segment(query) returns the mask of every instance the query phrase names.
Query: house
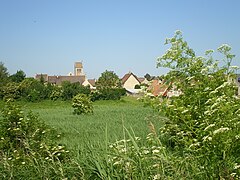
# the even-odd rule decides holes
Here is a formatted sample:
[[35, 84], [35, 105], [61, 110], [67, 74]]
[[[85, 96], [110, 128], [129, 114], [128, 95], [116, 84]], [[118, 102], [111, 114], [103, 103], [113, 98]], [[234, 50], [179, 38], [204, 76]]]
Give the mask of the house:
[[158, 95], [165, 96], [166, 98], [168, 90], [169, 86], [169, 85], [164, 84], [163, 85], [161, 81], [157, 79], [153, 79], [151, 82], [149, 88], [148, 86], [148, 91], [154, 96], [160, 96]]
[[52, 84], [61, 85], [63, 81], [68, 81], [72, 83], [80, 82], [78, 83], [82, 84], [86, 79], [86, 77], [83, 71], [83, 67], [82, 62], [75, 62], [74, 67], [74, 75], [71, 74], [73, 73], [69, 73], [69, 75], [65, 76], [55, 76], [57, 75], [52, 76], [48, 76], [48, 74], [36, 74], [35, 79], [41, 80], [43, 78], [44, 81]]
[[96, 84], [95, 86], [96, 80], [94, 79], [85, 79], [85, 81], [81, 84], [84, 86], [90, 86], [90, 89], [94, 90], [95, 88], [96, 90]]
[[175, 87], [173, 83], [167, 83], [157, 79], [153, 79], [147, 90], [148, 90], [149, 93], [153, 96], [159, 96], [168, 97], [179, 96], [181, 93], [182, 92]]
[[122, 87], [126, 89], [135, 89], [135, 86], [138, 85], [140, 86], [142, 78], [141, 80], [141, 78], [139, 79], [136, 75], [131, 72], [130, 72], [126, 74], [125, 74], [122, 79], [121, 82], [122, 80]]

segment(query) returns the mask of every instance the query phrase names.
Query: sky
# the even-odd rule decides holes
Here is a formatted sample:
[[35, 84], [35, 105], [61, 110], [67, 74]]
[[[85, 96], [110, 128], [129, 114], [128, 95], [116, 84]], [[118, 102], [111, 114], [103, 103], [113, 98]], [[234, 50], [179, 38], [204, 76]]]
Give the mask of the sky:
[[128, 0], [0, 0], [0, 60], [7, 67], [10, 74], [16, 73], [17, 70], [23, 70], [29, 77], [33, 77], [37, 73], [46, 73], [49, 75], [66, 75], [73, 70], [74, 62], [78, 61], [82, 61], [87, 78], [98, 78], [103, 71], [108, 70], [114, 71], [120, 77], [130, 71], [140, 77], [148, 73], [152, 75], [158, 75], [165, 74], [168, 70], [160, 68], [156, 68], [157, 57], [162, 56], [169, 46], [164, 45], [166, 38], [173, 36], [176, 30], [182, 30], [184, 39], [188, 42], [190, 47], [194, 49], [197, 55], [203, 55], [205, 50], [212, 49], [216, 50], [221, 44], [229, 44], [232, 48], [232, 53], [237, 55], [232, 64], [240, 66], [240, 1], [236, 0]]

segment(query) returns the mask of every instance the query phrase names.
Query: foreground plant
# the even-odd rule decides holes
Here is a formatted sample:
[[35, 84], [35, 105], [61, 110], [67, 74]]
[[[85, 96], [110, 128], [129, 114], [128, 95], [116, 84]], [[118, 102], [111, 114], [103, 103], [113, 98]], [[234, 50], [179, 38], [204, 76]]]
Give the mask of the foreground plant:
[[[73, 162], [70, 157], [69, 152], [64, 145], [58, 144], [56, 140], [59, 136], [56, 132], [44, 124], [37, 116], [30, 112], [26, 116], [20, 107], [9, 101], [2, 112], [3, 118], [0, 118], [0, 171], [1, 169], [0, 177], [4, 179], [29, 179], [34, 178], [38, 179], [47, 178], [56, 179], [76, 176], [81, 178], [81, 171], [79, 171], [78, 165]], [[71, 170], [77, 170], [75, 172]]]
[[196, 159], [201, 170], [205, 177], [212, 178], [224, 178], [229, 179], [236, 178], [240, 173], [240, 137], [240, 101], [236, 94], [236, 85], [231, 81], [235, 78], [234, 71], [237, 68], [231, 66], [232, 59], [235, 57], [231, 52], [231, 47], [227, 45], [223, 45], [217, 50], [224, 55], [225, 66], [221, 67], [218, 66], [218, 61], [214, 60], [212, 56], [212, 50], [206, 52], [206, 57], [197, 57], [194, 52], [183, 39], [180, 30], [173, 37], [166, 40], [166, 44], [171, 46], [163, 56], [158, 59], [158, 66], [172, 69], [164, 78], [170, 80], [183, 93], [178, 97], [173, 98], [170, 100], [166, 99], [160, 103], [160, 109], [168, 119], [166, 121], [165, 126], [161, 129], [162, 137], [168, 139], [167, 143], [174, 151], [178, 151], [181, 156], [188, 154]]

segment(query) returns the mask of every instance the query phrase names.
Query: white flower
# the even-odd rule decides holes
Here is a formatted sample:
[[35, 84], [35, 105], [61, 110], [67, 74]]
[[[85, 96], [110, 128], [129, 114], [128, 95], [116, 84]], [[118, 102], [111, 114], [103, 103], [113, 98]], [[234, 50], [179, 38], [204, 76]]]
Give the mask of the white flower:
[[149, 154], [149, 150], [143, 150], [143, 154]]
[[157, 180], [160, 179], [161, 175], [160, 177], [160, 174], [156, 174], [153, 178], [153, 180]]
[[227, 128], [220, 128], [214, 131], [213, 133], [214, 135], [220, 133], [230, 130], [230, 129], [226, 127]]
[[25, 163], [26, 162], [22, 162], [23, 166]]
[[186, 113], [187, 112], [188, 112], [187, 108], [186, 110], [182, 111], [182, 114]]
[[215, 126], [215, 124], [211, 124], [207, 126], [204, 130], [205, 131], [210, 128]]
[[160, 151], [156, 149], [151, 152], [154, 154], [156, 154], [160, 152]]
[[240, 165], [236, 164], [235, 163], [234, 169], [239, 169], [240, 167]]
[[212, 141], [212, 137], [208, 136], [204, 136], [206, 137], [203, 137], [203, 142], [208, 141]]
[[114, 165], [118, 165], [122, 163], [121, 161], [118, 161], [113, 164]]

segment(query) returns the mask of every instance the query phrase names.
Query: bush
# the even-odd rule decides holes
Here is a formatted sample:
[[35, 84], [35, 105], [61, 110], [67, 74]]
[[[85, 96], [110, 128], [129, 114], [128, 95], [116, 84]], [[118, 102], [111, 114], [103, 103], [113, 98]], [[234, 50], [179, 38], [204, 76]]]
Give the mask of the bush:
[[92, 103], [90, 99], [87, 95], [83, 94], [79, 94], [75, 96], [72, 101], [72, 107], [74, 108], [74, 112], [73, 113], [78, 115], [83, 114], [93, 113], [93, 107]]
[[163, 56], [158, 59], [158, 66], [167, 67], [172, 69], [165, 77], [165, 79], [172, 81], [176, 87], [182, 91], [181, 95], [170, 100], [166, 99], [161, 102], [159, 108], [164, 113], [167, 118], [165, 124], [161, 129], [162, 138], [167, 139], [167, 147], [171, 147], [173, 151], [180, 153], [181, 156], [194, 157], [195, 161], [202, 172], [202, 177], [213, 179], [234, 179], [236, 174], [240, 174], [240, 160], [239, 156], [240, 142], [239, 134], [240, 130], [240, 100], [235, 95], [235, 86], [230, 80], [235, 78], [233, 74], [234, 71], [229, 64], [234, 56], [230, 52], [231, 48], [227, 45], [222, 46], [217, 50], [224, 55], [224, 60], [227, 64], [223, 67], [218, 67], [217, 61], [214, 61], [211, 55], [212, 51], [206, 51], [207, 57], [197, 57], [192, 49], [188, 47], [187, 43], [183, 40], [180, 32], [177, 32], [173, 38], [167, 39], [166, 43], [171, 45], [170, 49]]
[[101, 100], [117, 100], [121, 99], [122, 96], [126, 95], [126, 90], [123, 88], [106, 88], [102, 89], [98, 90], [100, 91], [96, 91], [90, 94], [91, 98], [92, 101]]
[[64, 83], [63, 81], [61, 85], [62, 91], [62, 96], [63, 100], [69, 100], [71, 99], [78, 94], [84, 94], [89, 95], [91, 91], [89, 86], [86, 86], [86, 87], [77, 82], [76, 83], [72, 83], [68, 81], [64, 81]]
[[[73, 162], [70, 158], [69, 151], [66, 150], [65, 146], [57, 143], [58, 136], [55, 131], [50, 128], [41, 121], [40, 121], [38, 117], [31, 112], [26, 115], [24, 113], [17, 105], [8, 102], [3, 111], [3, 118], [0, 118], [0, 157], [1, 155], [0, 164], [0, 168], [1, 172], [0, 177], [2, 179], [27, 179], [31, 178], [42, 179], [44, 178], [49, 179], [55, 179], [59, 178], [63, 179], [66, 177], [74, 177], [75, 175], [80, 176], [79, 169]], [[72, 170], [67, 168], [65, 166], [71, 166]]]
[[8, 84], [3, 87], [2, 91], [3, 93], [2, 92], [3, 96], [3, 99], [6, 100], [10, 98], [12, 99], [16, 99], [20, 98], [19, 84], [14, 82], [9, 82]]

